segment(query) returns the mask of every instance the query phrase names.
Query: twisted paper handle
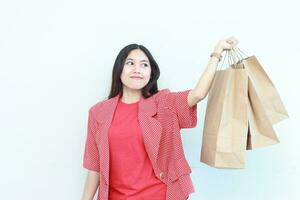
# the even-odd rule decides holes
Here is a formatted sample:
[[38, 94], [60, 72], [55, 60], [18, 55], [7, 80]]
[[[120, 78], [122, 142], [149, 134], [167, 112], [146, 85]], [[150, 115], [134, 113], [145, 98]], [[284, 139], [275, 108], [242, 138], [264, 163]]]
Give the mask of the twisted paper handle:
[[249, 56], [240, 49], [238, 47], [234, 47], [234, 48], [230, 50], [226, 50], [225, 53], [220, 69], [221, 70], [226, 59], [227, 59], [227, 63], [229, 67], [233, 65], [234, 68], [238, 68], [238, 64], [244, 59], [248, 58]]

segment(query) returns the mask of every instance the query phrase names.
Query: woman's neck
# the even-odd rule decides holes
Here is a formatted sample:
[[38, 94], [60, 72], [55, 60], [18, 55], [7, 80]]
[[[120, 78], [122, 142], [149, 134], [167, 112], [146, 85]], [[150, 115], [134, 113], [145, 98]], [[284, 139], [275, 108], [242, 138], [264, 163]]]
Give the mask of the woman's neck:
[[134, 103], [138, 101], [139, 101], [139, 100], [141, 96], [141, 90], [135, 90], [127, 89], [123, 89], [123, 93], [121, 99], [122, 102], [127, 103]]

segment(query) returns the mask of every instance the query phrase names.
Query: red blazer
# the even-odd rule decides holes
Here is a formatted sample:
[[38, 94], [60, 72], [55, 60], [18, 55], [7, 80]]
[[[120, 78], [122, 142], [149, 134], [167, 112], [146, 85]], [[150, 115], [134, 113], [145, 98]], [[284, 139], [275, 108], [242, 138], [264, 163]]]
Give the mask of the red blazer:
[[[197, 122], [197, 103], [192, 107], [188, 107], [187, 97], [190, 90], [176, 92], [172, 92], [168, 89], [163, 89], [146, 100], [142, 95], [139, 102], [139, 109], [138, 118], [142, 132], [145, 146], [156, 176], [167, 185], [166, 200], [186, 200], [190, 193], [194, 192], [193, 184], [190, 175], [191, 169], [185, 157], [180, 134], [180, 129], [185, 128], [192, 128], [196, 126]], [[89, 112], [87, 134], [83, 160], [83, 167], [87, 169], [99, 172], [100, 180], [98, 195], [98, 200], [107, 200], [109, 189], [109, 155], [108, 130], [111, 124], [116, 106], [120, 95], [97, 103], [90, 108]]]

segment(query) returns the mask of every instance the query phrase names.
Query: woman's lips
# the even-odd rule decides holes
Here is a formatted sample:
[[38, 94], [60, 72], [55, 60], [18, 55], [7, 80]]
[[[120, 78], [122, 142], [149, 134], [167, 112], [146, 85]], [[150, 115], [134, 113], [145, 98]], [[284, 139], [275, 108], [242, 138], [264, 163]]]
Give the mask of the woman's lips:
[[139, 80], [143, 78], [139, 77], [130, 77], [133, 79], [138, 79]]

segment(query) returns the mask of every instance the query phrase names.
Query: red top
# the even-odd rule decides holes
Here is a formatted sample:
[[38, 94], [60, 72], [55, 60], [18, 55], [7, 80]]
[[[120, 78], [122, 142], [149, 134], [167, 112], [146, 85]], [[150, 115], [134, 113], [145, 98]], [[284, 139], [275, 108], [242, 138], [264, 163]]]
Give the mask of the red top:
[[166, 200], [166, 184], [159, 180], [155, 175], [144, 145], [142, 133], [138, 121], [138, 102], [128, 104], [121, 101], [120, 97], [114, 116], [112, 123], [110, 127], [108, 136], [109, 140], [110, 161], [109, 200], [139, 200], [143, 199], [160, 200]]

